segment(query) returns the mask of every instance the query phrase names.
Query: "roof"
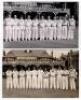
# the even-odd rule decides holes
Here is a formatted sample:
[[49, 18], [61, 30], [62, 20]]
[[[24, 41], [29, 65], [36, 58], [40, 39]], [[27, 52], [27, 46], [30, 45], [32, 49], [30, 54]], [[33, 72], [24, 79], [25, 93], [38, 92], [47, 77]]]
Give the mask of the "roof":
[[30, 50], [28, 53], [25, 49], [24, 51], [20, 50], [12, 50], [14, 51], [9, 51], [6, 56], [7, 57], [44, 57], [48, 58], [52, 56], [48, 55], [49, 54], [45, 51], [41, 50]]

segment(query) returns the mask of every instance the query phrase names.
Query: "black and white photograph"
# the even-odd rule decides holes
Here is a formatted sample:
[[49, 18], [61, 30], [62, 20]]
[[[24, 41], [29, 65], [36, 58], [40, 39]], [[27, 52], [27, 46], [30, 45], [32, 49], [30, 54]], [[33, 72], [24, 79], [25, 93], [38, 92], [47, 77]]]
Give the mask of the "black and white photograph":
[[78, 36], [79, 18], [79, 2], [4, 2], [3, 5], [3, 24], [4, 22], [3, 29], [3, 44], [4, 48], [77, 48], [78, 46]]
[[3, 97], [8, 98], [77, 98], [79, 95], [79, 52], [77, 48], [63, 49], [65, 48], [57, 49], [21, 49], [12, 48], [14, 49], [8, 48], [3, 50], [3, 70], [2, 75], [3, 87]]

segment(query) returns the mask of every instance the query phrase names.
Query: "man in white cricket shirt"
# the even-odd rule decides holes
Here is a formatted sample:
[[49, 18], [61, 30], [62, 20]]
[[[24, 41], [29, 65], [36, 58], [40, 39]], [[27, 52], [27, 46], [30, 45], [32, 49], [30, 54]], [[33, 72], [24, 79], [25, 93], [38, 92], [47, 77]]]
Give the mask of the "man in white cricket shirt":
[[68, 39], [74, 39], [74, 34], [75, 30], [76, 22], [74, 18], [74, 16], [71, 16], [73, 17], [69, 19], [69, 28], [68, 35]]
[[22, 39], [23, 42], [25, 38], [25, 21], [21, 15], [21, 17], [19, 21], [19, 27], [18, 38], [17, 36], [18, 40]]
[[43, 85], [43, 70], [40, 68], [39, 67], [38, 74], [38, 82], [37, 83], [38, 87], [36, 88], [41, 89], [42, 89]]
[[15, 67], [14, 66], [13, 75], [13, 88], [15, 89], [19, 88], [19, 73]]
[[6, 88], [8, 89], [12, 89], [12, 70], [8, 69], [6, 72]]
[[37, 89], [37, 71], [35, 67], [34, 67], [32, 71], [32, 87], [33, 89]]
[[36, 16], [35, 18], [32, 22], [32, 38], [33, 40], [37, 40], [38, 38], [38, 23], [39, 25], [38, 20]]
[[28, 15], [28, 17], [25, 21], [26, 30], [25, 31], [25, 40], [31, 40], [32, 30], [32, 21], [30, 17], [30, 15]]
[[17, 41], [19, 32], [19, 18], [18, 20], [17, 15], [14, 15], [14, 17], [13, 21], [14, 19], [13, 24], [13, 41]]
[[26, 69], [26, 89], [31, 88], [32, 88], [32, 73], [30, 69], [30, 68], [29, 66], [27, 71]]
[[46, 32], [45, 27], [45, 20], [43, 15], [42, 14], [41, 19], [39, 24], [40, 26], [40, 40], [44, 40], [45, 38], [45, 30]]
[[[52, 21], [52, 29], [53, 35], [53, 39], [56, 40], [57, 36], [57, 29], [56, 31], [57, 27], [57, 20], [55, 16], [54, 19]], [[52, 36], [51, 35], [51, 37], [52, 37]]]
[[4, 28], [5, 32], [4, 30], [5, 34], [4, 32], [5, 40], [6, 41], [11, 41], [12, 40], [13, 30], [13, 17], [12, 19], [10, 13], [9, 16], [5, 19], [4, 24], [5, 24]]
[[25, 72], [22, 68], [19, 72], [19, 88], [21, 89], [25, 89]]
[[48, 89], [49, 87], [49, 73], [45, 67], [45, 70], [43, 74], [43, 87], [44, 89]]
[[56, 88], [56, 69], [52, 67], [52, 69], [50, 71], [50, 89], [54, 88], [55, 90]]
[[72, 67], [69, 71], [69, 75], [70, 85], [70, 89], [72, 90], [76, 90], [76, 83], [75, 79], [77, 78], [77, 74], [76, 70]]

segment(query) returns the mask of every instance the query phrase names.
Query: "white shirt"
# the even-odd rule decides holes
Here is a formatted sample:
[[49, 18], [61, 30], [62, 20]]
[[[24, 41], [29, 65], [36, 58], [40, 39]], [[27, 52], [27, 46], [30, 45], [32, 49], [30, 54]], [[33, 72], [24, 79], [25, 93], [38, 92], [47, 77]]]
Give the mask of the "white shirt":
[[6, 73], [7, 77], [12, 77], [12, 71], [8, 70]]
[[19, 74], [18, 71], [13, 71], [13, 78], [17, 78]]
[[32, 20], [30, 19], [27, 20], [26, 18], [25, 23], [26, 27], [31, 27], [32, 25]]

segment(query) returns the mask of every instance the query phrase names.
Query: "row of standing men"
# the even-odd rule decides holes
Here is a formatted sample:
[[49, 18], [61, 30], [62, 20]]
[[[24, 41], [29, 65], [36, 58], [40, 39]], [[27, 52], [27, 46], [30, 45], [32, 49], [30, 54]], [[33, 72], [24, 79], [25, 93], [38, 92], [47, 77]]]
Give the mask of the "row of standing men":
[[67, 70], [66, 68], [62, 69], [61, 68], [60, 66], [58, 69], [53, 68], [48, 71], [47, 71], [46, 67], [44, 71], [40, 68], [37, 70], [35, 68], [31, 71], [29, 67], [26, 71], [22, 69], [19, 72], [15, 67], [13, 71], [8, 69], [6, 72], [6, 88], [9, 89], [17, 88], [18, 89], [26, 89], [24, 88], [28, 89], [30, 88], [37, 89], [49, 89], [47, 88], [53, 89], [51, 88], [55, 89], [59, 89], [68, 90], [70, 88], [72, 90], [76, 90], [76, 81], [75, 81], [77, 77], [77, 73], [75, 69], [74, 68]]
[[75, 21], [74, 16], [73, 16], [67, 20], [67, 19], [66, 15], [63, 19], [60, 17], [57, 19], [55, 16], [52, 21], [49, 15], [47, 21], [44, 17], [43, 15], [39, 21], [37, 18], [37, 17], [33, 20], [32, 21], [30, 17], [28, 14], [28, 18], [24, 20], [22, 16], [19, 20], [15, 14], [14, 19], [13, 17], [12, 19], [10, 14], [9, 17], [5, 18], [4, 21], [4, 40], [7, 41], [18, 41], [23, 40], [21, 41], [28, 40], [38, 40], [38, 39], [42, 40], [47, 39], [51, 40], [55, 39], [53, 40], [59, 39], [57, 40], [66, 39], [73, 39], [74, 37], [75, 28], [76, 24], [75, 26]]

